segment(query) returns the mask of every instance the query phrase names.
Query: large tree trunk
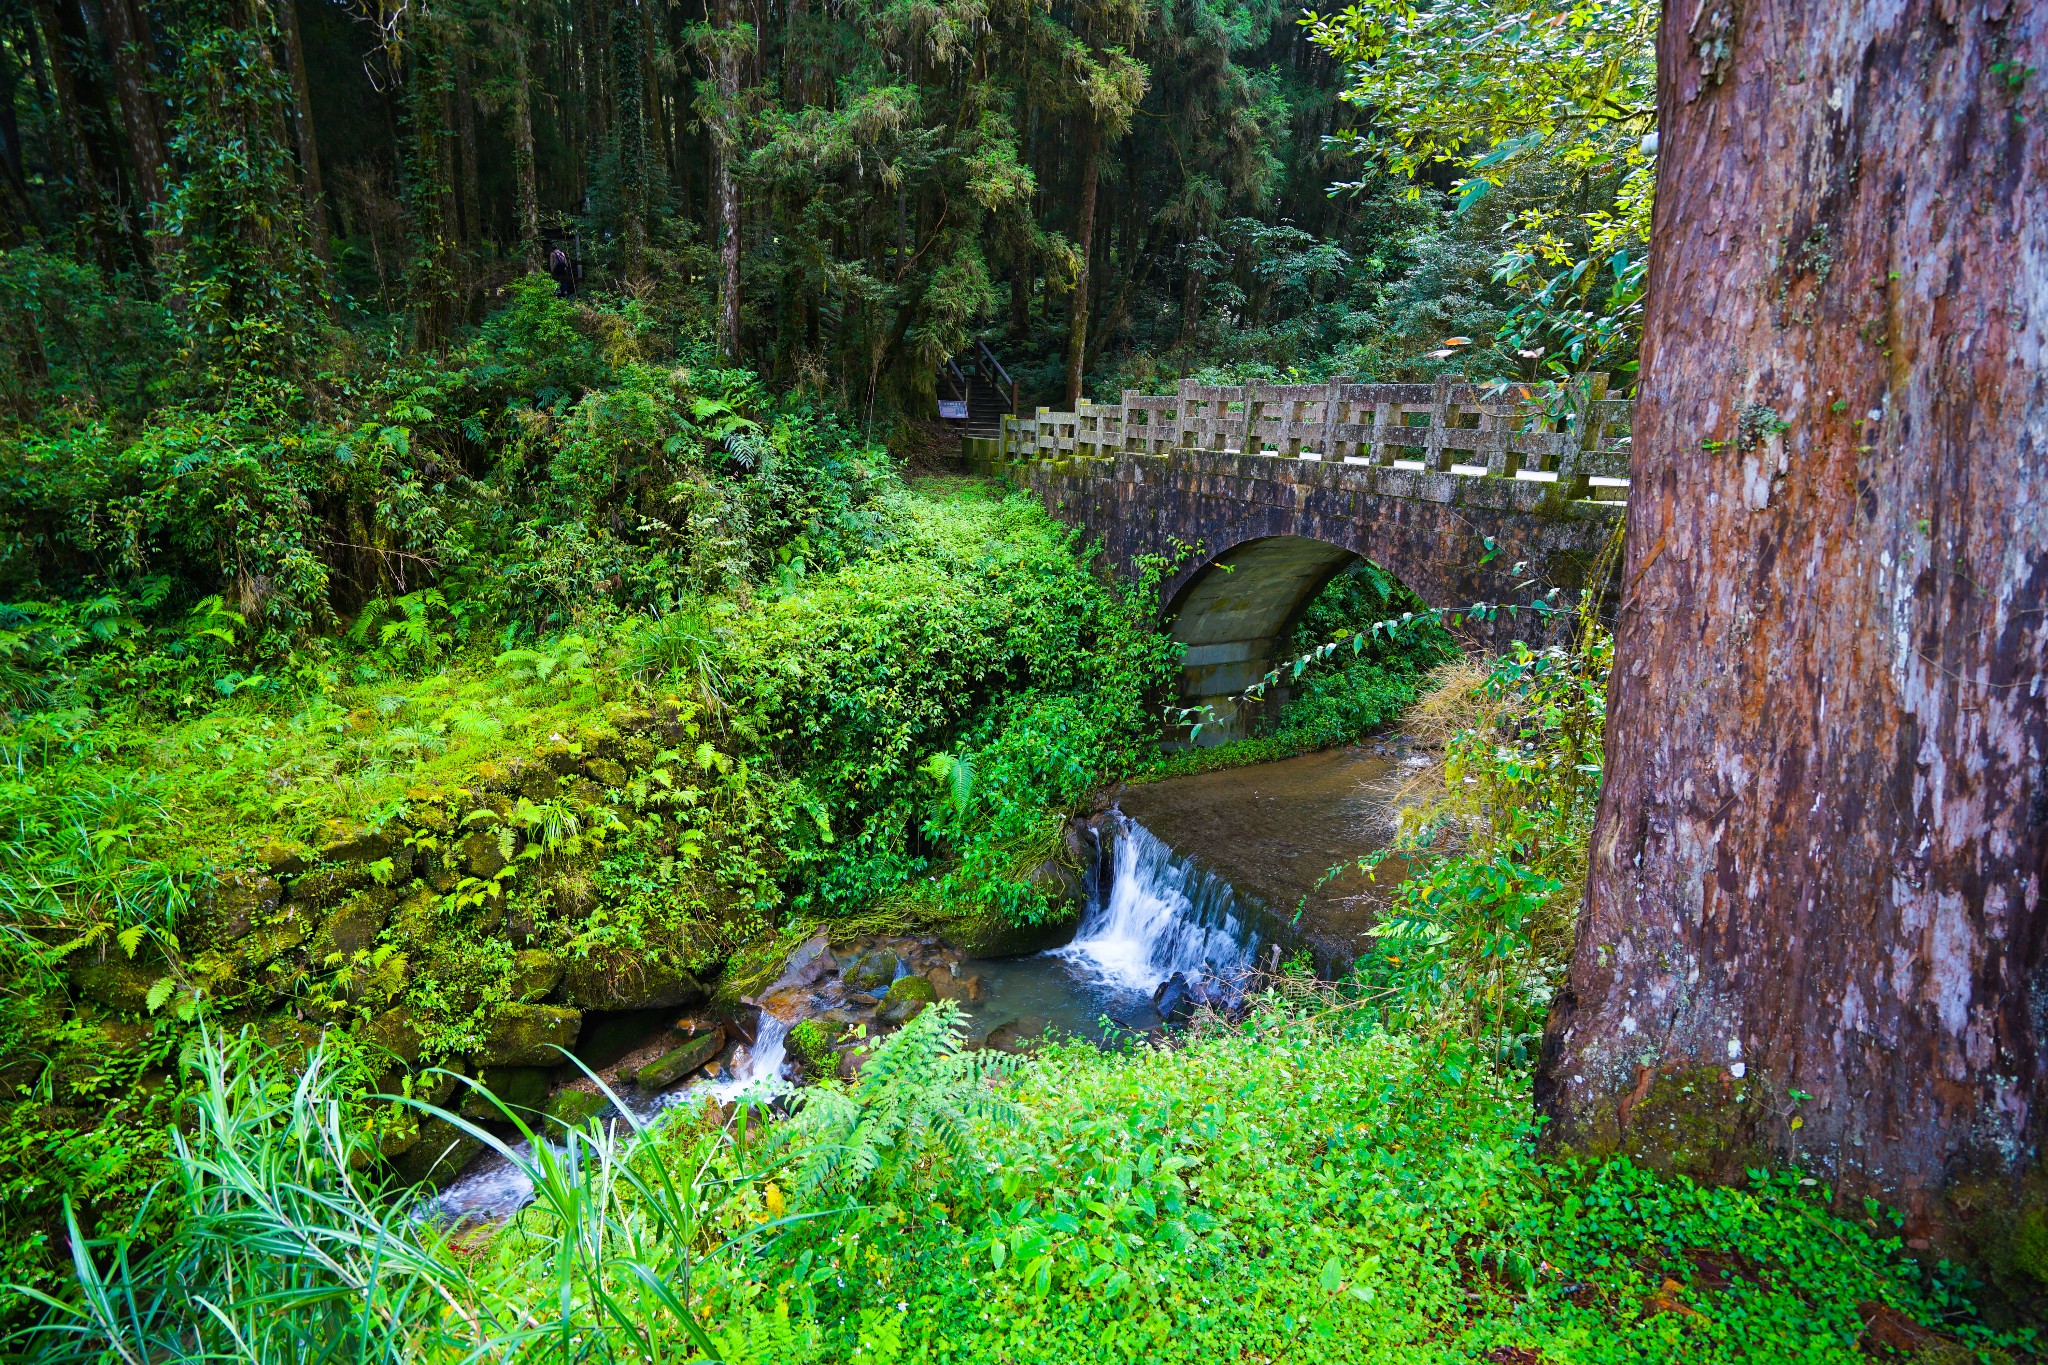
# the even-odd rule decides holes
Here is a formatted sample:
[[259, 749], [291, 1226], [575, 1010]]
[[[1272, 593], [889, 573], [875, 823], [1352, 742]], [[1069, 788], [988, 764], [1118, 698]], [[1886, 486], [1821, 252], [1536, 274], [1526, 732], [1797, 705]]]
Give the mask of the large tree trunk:
[[[301, 192], [314, 249], [323, 261], [331, 259], [328, 222], [316, 128], [311, 102], [304, 43], [297, 13], [297, 0], [277, 0], [276, 10], [287, 50], [289, 73], [293, 90], [292, 125], [301, 171]], [[125, 0], [107, 0], [111, 6], [119, 6]]]
[[[729, 359], [737, 358], [739, 349], [740, 275], [740, 209], [738, 187], [733, 165], [737, 153], [736, 116], [739, 82], [739, 54], [729, 32], [721, 38], [715, 57], [717, 92], [720, 107], [712, 128], [716, 162], [714, 171], [721, 268], [717, 339], [720, 352]], [[730, 30], [734, 24], [733, 0], [718, 0], [719, 27]]]
[[1091, 265], [1098, 193], [1101, 133], [1099, 120], [1092, 110], [1083, 113], [1082, 178], [1077, 247], [1080, 265], [1073, 294], [1066, 385], [1066, 407], [1070, 412], [1077, 407], [1081, 392], [1087, 347], [1092, 270]]
[[618, 266], [621, 278], [636, 284], [643, 279], [646, 242], [646, 203], [647, 148], [641, 15], [631, 8], [620, 6], [612, 11], [611, 51], [615, 65], [611, 73], [615, 100], [619, 178], [617, 187], [621, 225]]
[[481, 246], [487, 237], [482, 219], [481, 198], [479, 187], [479, 154], [474, 102], [469, 77], [471, 58], [466, 45], [455, 49], [453, 58], [455, 126], [460, 145], [462, 167], [459, 186], [463, 241], [473, 248]]
[[0, 247], [17, 247], [32, 234], [39, 235], [43, 229], [27, 188], [23, 150], [16, 106], [19, 76], [10, 54], [0, 54]]
[[2042, 890], [2048, 858], [2048, 176], [2034, 90], [2005, 73], [2048, 64], [2043, 5], [1913, 0], [1882, 6], [1668, 4], [1659, 36], [1661, 167], [1604, 790], [1577, 949], [1547, 1037], [1538, 1097], [1563, 1148], [1627, 1152], [1707, 1177], [1740, 1179], [1744, 1165], [1796, 1162], [1826, 1180], [1847, 1209], [1874, 1194], [1907, 1212], [1912, 1242], [2011, 1222], [2021, 1175], [2037, 1170], [2048, 1104]]
[[543, 264], [537, 183], [536, 155], [532, 115], [531, 80], [525, 35], [521, 33], [515, 37], [512, 57], [514, 69], [511, 127], [514, 154], [519, 236], [521, 252], [529, 270], [540, 270]]
[[144, 206], [160, 204], [164, 197], [163, 168], [166, 162], [158, 115], [159, 102], [149, 83], [147, 30], [128, 0], [103, 0], [102, 9], [112, 62], [117, 97], [123, 116], [138, 194]]
[[64, 33], [61, 17], [52, 0], [33, 0], [34, 21], [47, 61], [52, 92], [62, 124], [65, 170], [71, 184], [67, 197], [74, 212], [89, 222], [101, 265], [114, 269], [119, 263], [118, 237], [114, 230], [94, 151], [84, 120], [82, 96], [72, 63], [71, 39]]

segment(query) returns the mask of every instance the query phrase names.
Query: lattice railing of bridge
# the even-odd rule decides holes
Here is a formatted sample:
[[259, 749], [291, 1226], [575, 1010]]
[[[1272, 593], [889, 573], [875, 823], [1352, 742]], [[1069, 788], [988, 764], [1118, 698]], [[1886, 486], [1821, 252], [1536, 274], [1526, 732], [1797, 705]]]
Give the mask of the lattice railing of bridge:
[[1565, 497], [1606, 501], [1627, 500], [1632, 402], [1605, 397], [1606, 384], [1596, 379], [1592, 398], [1570, 417], [1552, 418], [1510, 389], [1445, 381], [1429, 384], [1202, 385], [1184, 380], [1173, 394], [1154, 396], [1126, 389], [1119, 405], [1082, 403], [1075, 413], [1038, 409], [1034, 416], [1005, 418], [999, 445], [1003, 460], [1094, 458], [1200, 451], [1557, 484]]

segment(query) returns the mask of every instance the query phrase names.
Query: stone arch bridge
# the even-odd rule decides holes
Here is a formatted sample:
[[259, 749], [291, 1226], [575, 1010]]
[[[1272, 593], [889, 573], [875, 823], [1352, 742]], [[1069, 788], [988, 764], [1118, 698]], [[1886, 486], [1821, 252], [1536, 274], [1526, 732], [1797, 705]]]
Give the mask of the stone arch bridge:
[[[1246, 723], [1228, 700], [1275, 667], [1277, 650], [1301, 613], [1333, 576], [1362, 556], [1392, 573], [1433, 606], [1524, 603], [1551, 588], [1583, 589], [1623, 510], [1627, 493], [1629, 404], [1600, 393], [1575, 420], [1532, 419], [1526, 404], [1464, 384], [1406, 385], [1202, 386], [1184, 382], [1172, 396], [1125, 392], [1122, 403], [1007, 418], [999, 437], [962, 440], [967, 465], [1032, 489], [1057, 518], [1084, 530], [1118, 569], [1135, 576], [1149, 555], [1168, 561], [1160, 603], [1174, 637], [1187, 646], [1181, 685], [1183, 705], [1214, 704], [1231, 722], [1216, 738]], [[1514, 639], [1545, 640], [1560, 627], [1525, 613], [1467, 622], [1460, 630], [1476, 648], [1500, 652]]]

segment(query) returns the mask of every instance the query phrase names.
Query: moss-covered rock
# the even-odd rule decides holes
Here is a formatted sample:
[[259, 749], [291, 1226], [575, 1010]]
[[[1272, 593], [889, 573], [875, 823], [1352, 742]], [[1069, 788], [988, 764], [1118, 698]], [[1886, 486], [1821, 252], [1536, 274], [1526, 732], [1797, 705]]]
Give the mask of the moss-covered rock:
[[75, 994], [114, 1011], [130, 1014], [146, 1013], [148, 992], [166, 970], [161, 962], [149, 957], [131, 958], [117, 949], [102, 956], [89, 953], [75, 955], [69, 965], [68, 975]]
[[371, 949], [403, 895], [401, 890], [373, 885], [352, 895], [328, 915], [319, 932], [312, 938], [311, 951], [315, 962], [325, 962], [330, 955], [339, 954], [345, 961], [357, 952]]
[[261, 1020], [256, 1029], [256, 1035], [260, 1043], [275, 1054], [280, 1064], [294, 1069], [302, 1067], [306, 1059], [321, 1042], [324, 1031], [319, 1025], [285, 1014], [273, 1014]]
[[260, 919], [274, 914], [282, 902], [284, 887], [278, 878], [263, 871], [243, 870], [225, 874], [202, 901], [204, 919], [197, 936], [211, 943], [228, 943], [248, 933], [252, 925]]
[[938, 997], [934, 986], [926, 976], [908, 975], [895, 980], [889, 987], [884, 997], [885, 1001], [891, 1003], [910, 1001], [927, 1004], [936, 1001]]
[[367, 863], [332, 863], [324, 864], [291, 879], [287, 892], [288, 900], [308, 906], [322, 908], [336, 904], [349, 894], [373, 884], [373, 877]]
[[391, 1164], [408, 1184], [427, 1184], [437, 1189], [451, 1182], [482, 1149], [482, 1142], [440, 1117], [428, 1117], [421, 1120], [415, 1139], [393, 1158]]
[[531, 1126], [540, 1117], [547, 1100], [553, 1073], [546, 1067], [489, 1067], [482, 1070], [478, 1078], [482, 1089], [467, 1088], [458, 1111], [461, 1115], [479, 1121], [503, 1120], [504, 1114], [497, 1104], [492, 1103], [492, 1097]]
[[417, 1067], [421, 1058], [423, 1040], [421, 1032], [410, 1010], [399, 1005], [357, 1026], [359, 1036], [388, 1054], [406, 1067]]
[[543, 999], [555, 989], [563, 975], [563, 962], [556, 954], [536, 949], [515, 952], [510, 992], [521, 1002], [535, 1002]]
[[665, 1089], [707, 1064], [723, 1050], [726, 1040], [724, 1028], [719, 1027], [695, 1036], [639, 1069], [635, 1075], [635, 1083], [645, 1092]]
[[682, 1007], [707, 999], [705, 987], [688, 971], [660, 962], [634, 957], [608, 959], [594, 958], [572, 959], [565, 964], [561, 992], [568, 1003], [578, 1008], [607, 1010]]
[[902, 964], [895, 951], [885, 948], [876, 948], [860, 956], [843, 969], [843, 980], [849, 990], [882, 994], [896, 978]]
[[785, 1053], [808, 1080], [833, 1075], [838, 1061], [835, 1045], [844, 1036], [847, 1026], [837, 1021], [813, 1018], [800, 1021], [786, 1034]]
[[365, 826], [334, 823], [325, 831], [317, 854], [322, 862], [337, 863], [369, 862], [390, 855], [395, 844], [388, 833]]
[[609, 1099], [597, 1092], [571, 1088], [558, 1091], [547, 1101], [544, 1110], [545, 1117], [552, 1123], [562, 1128], [581, 1127], [594, 1117], [607, 1113], [612, 1107]]
[[580, 1028], [582, 1016], [579, 1010], [541, 1004], [507, 1003], [494, 1006], [486, 1017], [484, 1037], [475, 1052], [476, 1061], [483, 1066], [554, 1066], [564, 1061], [563, 1052], [573, 1048]]
[[926, 976], [919, 975], [906, 975], [896, 980], [885, 994], [877, 1017], [886, 1024], [900, 1024], [908, 1021], [937, 999], [936, 990]]
[[441, 919], [441, 898], [429, 885], [418, 887], [404, 896], [389, 920], [397, 937], [404, 942], [415, 943], [426, 941], [438, 932]]
[[493, 877], [506, 866], [507, 860], [504, 854], [499, 833], [495, 828], [476, 829], [463, 838], [458, 846], [462, 867], [472, 876], [484, 879]]

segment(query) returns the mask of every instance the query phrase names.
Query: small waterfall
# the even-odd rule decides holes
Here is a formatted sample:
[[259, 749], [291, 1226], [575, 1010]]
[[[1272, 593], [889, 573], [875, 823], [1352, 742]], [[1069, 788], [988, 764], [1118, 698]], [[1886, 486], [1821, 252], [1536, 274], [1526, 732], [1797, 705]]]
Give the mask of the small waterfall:
[[[727, 1101], [759, 1088], [772, 1093], [786, 1059], [786, 1038], [792, 1024], [762, 1010], [753, 1046], [735, 1054], [740, 1063], [730, 1075], [714, 1080], [692, 1079], [651, 1096], [642, 1096], [629, 1085], [616, 1092], [621, 1103], [645, 1124], [659, 1124], [663, 1112], [678, 1105], [713, 1099]], [[444, 1222], [495, 1220], [508, 1218], [533, 1200], [533, 1186], [523, 1167], [531, 1145], [522, 1141], [512, 1148], [516, 1161], [490, 1151], [419, 1209], [421, 1218]]]
[[1088, 907], [1074, 940], [1054, 954], [1102, 983], [1150, 996], [1159, 984], [1179, 971], [1192, 981], [1210, 973], [1227, 979], [1250, 965], [1259, 939], [1229, 883], [1180, 856], [1139, 823], [1117, 812], [1112, 881], [1106, 898]]

